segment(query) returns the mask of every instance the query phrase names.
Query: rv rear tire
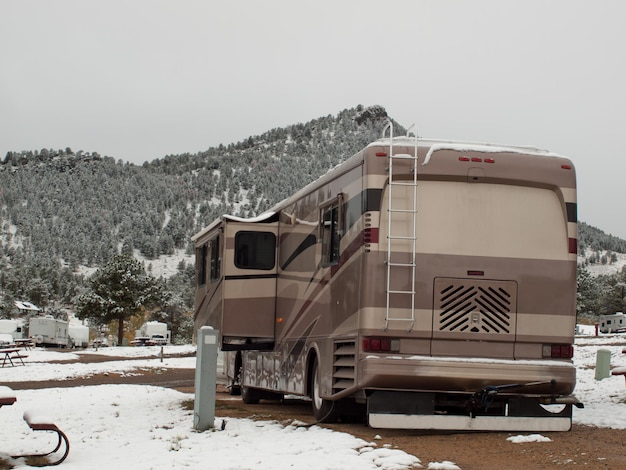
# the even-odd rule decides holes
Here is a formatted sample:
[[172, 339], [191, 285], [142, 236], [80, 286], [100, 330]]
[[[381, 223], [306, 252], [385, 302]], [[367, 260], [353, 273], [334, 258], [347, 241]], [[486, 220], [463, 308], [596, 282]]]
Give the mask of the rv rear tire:
[[338, 403], [321, 398], [321, 388], [320, 370], [317, 359], [315, 359], [312, 371], [312, 381], [311, 398], [313, 414], [317, 421], [321, 423], [330, 423], [337, 422], [340, 415]]

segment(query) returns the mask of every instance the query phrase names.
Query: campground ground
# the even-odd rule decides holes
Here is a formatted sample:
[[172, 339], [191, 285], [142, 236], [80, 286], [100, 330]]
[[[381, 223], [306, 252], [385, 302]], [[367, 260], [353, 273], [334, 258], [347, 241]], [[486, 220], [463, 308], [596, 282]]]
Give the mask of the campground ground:
[[[379, 446], [388, 445], [419, 457], [422, 462], [440, 462], [445, 459], [454, 462], [461, 470], [496, 469], [525, 470], [529, 469], [582, 468], [593, 470], [615, 470], [626, 469], [626, 430], [574, 425], [571, 432], [540, 433], [551, 442], [511, 443], [506, 438], [519, 434], [498, 432], [464, 433], [371, 429], [360, 423], [321, 425], [337, 431], [345, 432], [370, 442], [375, 440]], [[86, 377], [58, 381], [14, 382], [10, 384], [13, 389], [39, 389], [53, 387], [71, 387], [104, 384], [141, 384], [167, 387], [188, 393], [194, 393], [195, 369], [148, 369], [132, 375], [112, 373], [101, 373]], [[216, 416], [228, 418], [251, 418], [261, 420], [274, 420], [287, 425], [295, 420], [310, 424], [314, 422], [308, 401], [297, 399], [287, 399], [282, 402], [263, 401], [257, 405], [245, 405], [238, 396], [231, 396], [223, 385], [218, 385], [216, 397]], [[80, 354], [79, 362], [121, 361], [127, 358], [86, 354]]]

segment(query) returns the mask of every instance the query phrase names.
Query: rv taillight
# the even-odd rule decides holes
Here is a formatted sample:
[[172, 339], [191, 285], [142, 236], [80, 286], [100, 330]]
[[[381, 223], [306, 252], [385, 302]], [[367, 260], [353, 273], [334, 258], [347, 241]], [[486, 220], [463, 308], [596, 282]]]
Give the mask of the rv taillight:
[[577, 254], [577, 239], [575, 238], [569, 238], [568, 241], [568, 250], [570, 254]]
[[567, 359], [571, 359], [574, 354], [574, 349], [573, 345], [565, 344], [553, 344], [551, 345], [544, 345], [543, 350], [543, 356], [546, 357]]
[[387, 153], [385, 152], [376, 152], [375, 156], [376, 155], [378, 157], [387, 157]]
[[376, 337], [363, 337], [362, 340], [362, 348], [363, 352], [399, 352], [399, 339], [384, 338]]
[[570, 170], [572, 169], [572, 166], [570, 165], [565, 164], [561, 165], [562, 170], [563, 169]]
[[468, 276], [484, 276], [484, 271], [482, 270], [468, 270], [467, 273]]

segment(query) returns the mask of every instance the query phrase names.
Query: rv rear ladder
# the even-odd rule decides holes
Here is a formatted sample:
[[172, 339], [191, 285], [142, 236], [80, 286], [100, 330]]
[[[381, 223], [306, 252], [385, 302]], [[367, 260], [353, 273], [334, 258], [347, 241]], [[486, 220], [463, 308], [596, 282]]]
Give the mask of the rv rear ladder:
[[[388, 127], [390, 129], [389, 150], [389, 177], [388, 200], [387, 255], [386, 261], [387, 269], [386, 302], [386, 313], [384, 330], [388, 329], [390, 322], [395, 321], [409, 322], [407, 331], [412, 331], [415, 321], [415, 295], [416, 249], [417, 195], [417, 170], [418, 166], [417, 145], [417, 132], [414, 132], [414, 154], [394, 154], [393, 143], [393, 126], [390, 121], [383, 132], [383, 137]], [[393, 163], [400, 160], [410, 161], [412, 178], [408, 180], [394, 180]], [[404, 241], [408, 241], [408, 262], [402, 262], [392, 261], [392, 256], [397, 256], [398, 254], [393, 255], [394, 247]], [[393, 187], [408, 187], [411, 194], [405, 207], [398, 207], [398, 202], [393, 195]], [[404, 315], [391, 305], [393, 296], [398, 297], [407, 296], [410, 300], [410, 311]], [[402, 223], [408, 223], [409, 228], [408, 233], [399, 233]], [[392, 285], [392, 278], [403, 285], [399, 289]], [[406, 242], [402, 247], [398, 247], [398, 251], [406, 250]], [[407, 133], [407, 138], [411, 131], [410, 127]], [[403, 288], [408, 285], [409, 289]], [[403, 220], [399, 220], [402, 216]]]

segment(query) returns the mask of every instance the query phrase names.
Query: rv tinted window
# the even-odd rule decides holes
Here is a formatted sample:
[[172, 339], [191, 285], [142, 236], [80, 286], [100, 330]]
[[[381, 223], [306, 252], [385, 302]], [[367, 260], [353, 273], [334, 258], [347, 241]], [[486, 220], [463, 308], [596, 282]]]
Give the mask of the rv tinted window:
[[197, 285], [201, 286], [206, 284], [206, 272], [208, 249], [208, 244], [205, 244], [200, 247], [196, 249], [196, 263], [197, 281]]
[[339, 247], [341, 235], [339, 221], [339, 203], [323, 208], [322, 213], [322, 260], [324, 264], [333, 264], [339, 262]]
[[211, 250], [210, 253], [210, 280], [214, 281], [220, 278], [220, 270], [219, 247], [219, 237], [216, 237], [210, 241]]
[[270, 232], [246, 232], [242, 231], [237, 233], [235, 240], [235, 266], [240, 269], [252, 269], [269, 270], [274, 268], [275, 262], [275, 257], [276, 239], [274, 234]]

